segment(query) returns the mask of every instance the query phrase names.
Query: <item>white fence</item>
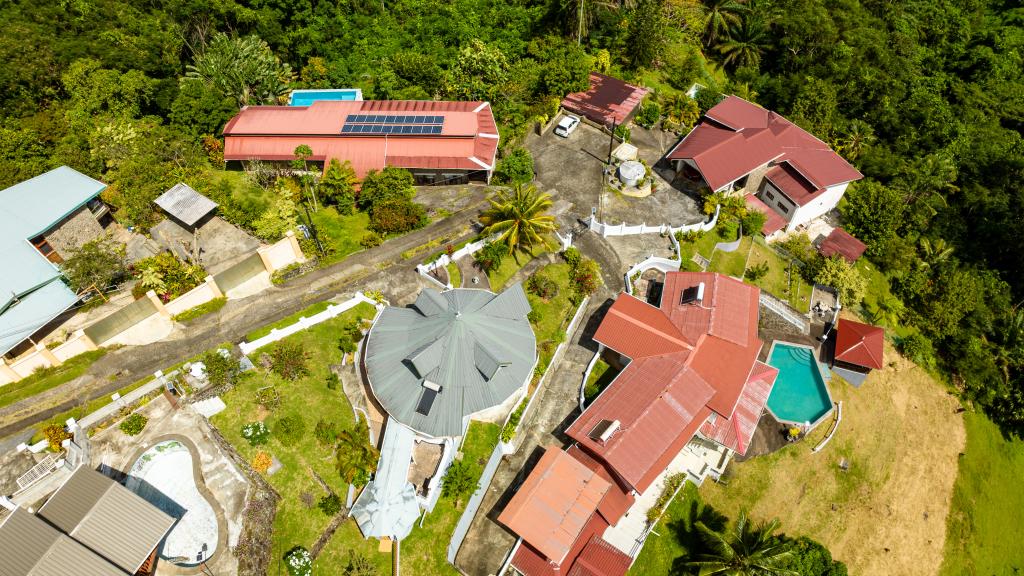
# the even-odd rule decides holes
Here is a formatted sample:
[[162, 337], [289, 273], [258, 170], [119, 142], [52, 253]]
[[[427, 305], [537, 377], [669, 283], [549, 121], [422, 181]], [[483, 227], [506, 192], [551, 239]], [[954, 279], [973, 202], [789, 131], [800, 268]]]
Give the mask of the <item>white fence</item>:
[[717, 206], [712, 219], [706, 222], [674, 227], [669, 224], [650, 226], [645, 224], [635, 225], [628, 225], [624, 223], [614, 225], [600, 222], [593, 215], [585, 221], [590, 229], [605, 237], [644, 234], [657, 234], [682, 232], [701, 231], [706, 232], [712, 230], [716, 224], [719, 214], [720, 206]]
[[241, 342], [239, 347], [243, 354], [247, 355], [253, 351], [282, 339], [310, 327], [336, 317], [342, 313], [353, 308], [363, 302], [373, 305], [378, 313], [384, 308], [384, 304], [380, 304], [358, 291], [352, 298], [340, 304], [331, 304], [323, 311], [307, 318], [303, 317], [291, 325], [283, 328], [273, 328], [269, 334], [251, 342]]

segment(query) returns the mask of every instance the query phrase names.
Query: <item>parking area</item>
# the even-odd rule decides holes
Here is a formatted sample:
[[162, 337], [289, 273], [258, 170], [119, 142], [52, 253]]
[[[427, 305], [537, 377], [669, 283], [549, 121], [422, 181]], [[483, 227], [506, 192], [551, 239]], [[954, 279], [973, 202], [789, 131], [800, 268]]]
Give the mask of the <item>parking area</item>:
[[[588, 217], [593, 209], [598, 211], [599, 217], [603, 222], [615, 224], [623, 222], [633, 225], [645, 223], [649, 225], [669, 224], [676, 226], [697, 222], [705, 219], [696, 200], [673, 187], [656, 173], [656, 191], [644, 198], [626, 197], [606, 186], [603, 172], [610, 149], [618, 145], [617, 141], [612, 143], [609, 135], [584, 122], [566, 139], [553, 134], [554, 121], [551, 127], [541, 135], [533, 133], [526, 138], [525, 145], [533, 155], [537, 184], [540, 189], [551, 194], [557, 203], [564, 202], [570, 206], [559, 216], [561, 224], [570, 225], [576, 220]], [[675, 135], [658, 130], [650, 131], [634, 126], [631, 130], [631, 143], [637, 146], [639, 157], [652, 167], [677, 139]]]
[[163, 248], [169, 250], [184, 261], [188, 259], [193, 248], [194, 239], [198, 236], [198, 249], [200, 261], [209, 274], [215, 274], [226, 269], [252, 254], [260, 246], [260, 242], [247, 233], [215, 215], [199, 226], [195, 234], [170, 218], [166, 218], [151, 229], [153, 239]]

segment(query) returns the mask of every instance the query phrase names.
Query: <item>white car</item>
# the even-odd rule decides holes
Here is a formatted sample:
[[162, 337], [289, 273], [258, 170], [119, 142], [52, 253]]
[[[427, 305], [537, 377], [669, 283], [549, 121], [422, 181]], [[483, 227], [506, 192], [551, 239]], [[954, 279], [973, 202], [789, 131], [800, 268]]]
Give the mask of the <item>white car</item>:
[[562, 118], [554, 129], [554, 133], [559, 136], [566, 138], [580, 125], [580, 118], [572, 115], [567, 115]]

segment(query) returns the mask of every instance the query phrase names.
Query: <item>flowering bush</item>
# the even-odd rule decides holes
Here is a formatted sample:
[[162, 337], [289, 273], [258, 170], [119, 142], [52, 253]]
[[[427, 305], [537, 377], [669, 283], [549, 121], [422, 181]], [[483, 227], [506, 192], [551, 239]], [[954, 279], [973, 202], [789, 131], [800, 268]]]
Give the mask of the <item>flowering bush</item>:
[[263, 422], [252, 422], [242, 427], [241, 435], [253, 446], [264, 445], [269, 440], [270, 431]]
[[312, 576], [312, 560], [308, 551], [303, 547], [297, 546], [285, 554], [284, 558], [286, 567], [290, 576]]
[[123, 420], [119, 426], [122, 432], [129, 436], [135, 436], [142, 432], [148, 421], [146, 417], [138, 413], [133, 413]]
[[266, 474], [272, 464], [272, 458], [269, 453], [261, 451], [256, 453], [251, 463], [254, 470], [262, 474]]

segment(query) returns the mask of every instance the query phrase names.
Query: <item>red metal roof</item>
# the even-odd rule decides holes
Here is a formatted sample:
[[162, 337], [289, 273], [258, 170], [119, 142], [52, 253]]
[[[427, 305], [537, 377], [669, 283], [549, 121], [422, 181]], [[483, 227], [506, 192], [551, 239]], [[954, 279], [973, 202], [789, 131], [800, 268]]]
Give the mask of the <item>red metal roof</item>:
[[[497, 128], [490, 105], [483, 102], [418, 101], [319, 101], [307, 106], [251, 106], [243, 108], [225, 127], [225, 160], [289, 160], [294, 158], [294, 148], [303, 144], [312, 147], [314, 160], [350, 160], [359, 178], [372, 169], [381, 169], [388, 165], [410, 168], [473, 170], [488, 170], [493, 168], [498, 142]], [[428, 113], [445, 116], [441, 135], [342, 135], [341, 130], [349, 113], [384, 112]]]
[[590, 88], [586, 91], [568, 94], [562, 101], [562, 106], [572, 112], [585, 116], [593, 121], [604, 125], [621, 124], [626, 120], [648, 92], [646, 88], [639, 87], [609, 76], [595, 72], [590, 73]]
[[828, 257], [838, 254], [852, 264], [858, 260], [866, 249], [866, 245], [862, 242], [841, 228], [834, 228], [827, 238], [825, 239], [819, 247], [819, 251], [823, 256]]
[[765, 173], [764, 177], [770, 181], [773, 185], [800, 207], [807, 202], [817, 193], [821, 191], [812, 184], [786, 161], [772, 168]]
[[549, 447], [531, 473], [500, 514], [498, 520], [516, 533], [549, 560], [561, 564], [598, 508], [599, 504], [611, 487], [609, 482], [568, 454], [554, 447]]
[[884, 330], [879, 327], [842, 318], [838, 321], [837, 332], [837, 338], [834, 359], [866, 368], [879, 369], [883, 368]]
[[630, 490], [613, 477], [606, 467], [583, 450], [579, 446], [574, 444], [567, 449], [567, 453], [606, 480], [610, 483], [611, 487], [598, 506], [598, 513], [611, 525], [615, 525], [634, 503], [635, 498]]
[[[860, 179], [862, 175], [825, 143], [781, 116], [735, 96], [729, 96], [705, 114], [706, 120], [693, 129], [667, 156], [671, 159], [691, 159], [697, 166], [711, 190], [717, 190], [771, 161], [788, 163], [807, 180], [815, 191], [835, 185]], [[810, 195], [802, 200], [793, 198], [800, 206], [809, 200]]]
[[523, 543], [513, 557], [510, 564], [526, 576], [558, 576], [564, 574], [571, 568], [593, 537], [602, 535], [609, 526], [599, 514], [592, 514], [583, 527], [574, 543], [562, 562], [554, 562], [547, 558], [524, 538]]
[[786, 220], [774, 210], [753, 194], [749, 194], [745, 196], [745, 201], [748, 209], [758, 210], [766, 215], [766, 219], [761, 231], [765, 236], [769, 236], [786, 226]]
[[[689, 439], [712, 411], [726, 417], [731, 416], [749, 379], [762, 343], [757, 337], [758, 289], [733, 279], [713, 273], [673, 272], [667, 274], [660, 309], [655, 309], [627, 295], [620, 295], [603, 320], [595, 335], [596, 340], [621, 353], [632, 356], [632, 361], [597, 399], [567, 430], [567, 434], [589, 452], [604, 462], [621, 478], [640, 493], [646, 489]], [[591, 431], [603, 420], [620, 421], [620, 429], [603, 443], [590, 438]], [[702, 282], [705, 284], [704, 299], [698, 304], [679, 304], [681, 292]]]
[[625, 576], [632, 562], [632, 558], [616, 548], [599, 536], [594, 535], [577, 558], [568, 572], [568, 576]]
[[764, 363], [756, 362], [731, 417], [727, 418], [715, 414], [700, 427], [701, 435], [741, 454], [745, 454], [755, 431], [777, 376], [778, 370]]

